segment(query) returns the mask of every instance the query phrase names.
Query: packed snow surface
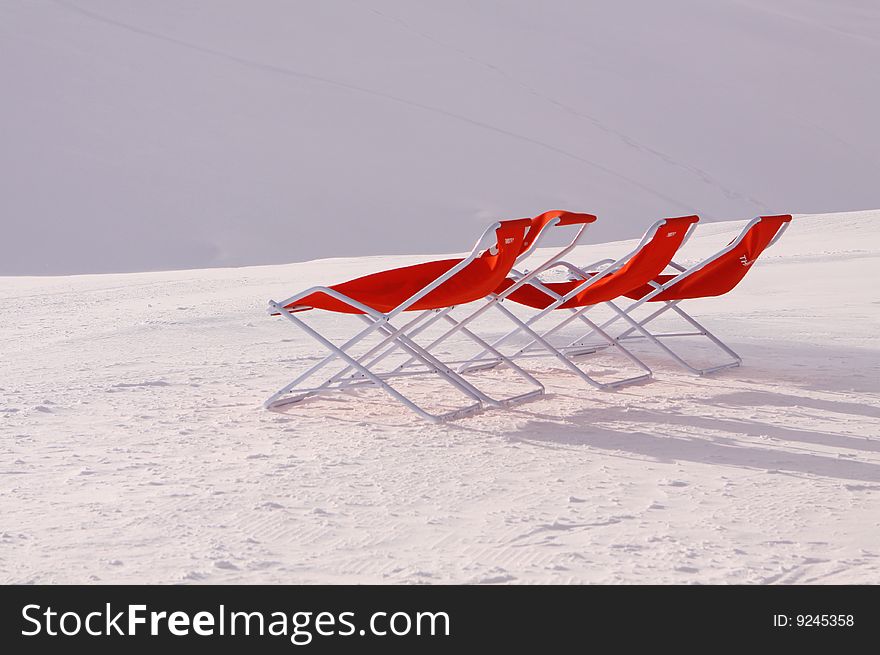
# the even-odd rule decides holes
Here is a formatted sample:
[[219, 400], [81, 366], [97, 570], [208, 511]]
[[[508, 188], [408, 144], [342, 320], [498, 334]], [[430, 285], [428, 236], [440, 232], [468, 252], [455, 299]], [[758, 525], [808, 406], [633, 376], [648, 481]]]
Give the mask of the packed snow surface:
[[[780, 242], [766, 252], [740, 286], [724, 297], [690, 302], [685, 307], [744, 356], [743, 367], [700, 378], [689, 375], [644, 343], [632, 346], [654, 369], [654, 381], [609, 392], [592, 390], [552, 361], [531, 360], [526, 363], [547, 386], [547, 397], [505, 411], [491, 410], [447, 424], [429, 425], [376, 389], [302, 403], [280, 413], [263, 410], [260, 401], [325, 353], [289, 322], [265, 315], [265, 303], [314, 285], [425, 259], [414, 256], [333, 259], [278, 266], [90, 276], [0, 279], [0, 582], [415, 583], [713, 583], [880, 583], [880, 222], [876, 212], [798, 216]], [[702, 225], [680, 258], [691, 263], [727, 244], [744, 222]], [[359, 321], [315, 311], [301, 316], [334, 338], [352, 333]], [[582, 246], [571, 259], [582, 263], [625, 253], [634, 241]], [[613, 374], [622, 361], [608, 352], [577, 360], [590, 369]], [[413, 378], [407, 389], [432, 389], [429, 401], [458, 400], [444, 386]], [[479, 328], [488, 335], [505, 332], [500, 313]], [[505, 372], [474, 373], [473, 380], [506, 384]], [[710, 353], [682, 340], [677, 347], [697, 359]], [[462, 234], [463, 250], [477, 236]]]

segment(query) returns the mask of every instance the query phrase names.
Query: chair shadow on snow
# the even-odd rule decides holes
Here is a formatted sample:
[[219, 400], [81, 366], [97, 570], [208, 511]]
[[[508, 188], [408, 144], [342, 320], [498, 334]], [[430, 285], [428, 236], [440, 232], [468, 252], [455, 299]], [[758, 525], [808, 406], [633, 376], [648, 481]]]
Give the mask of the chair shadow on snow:
[[[637, 409], [626, 409], [605, 406], [571, 415], [565, 422], [533, 414], [531, 420], [509, 436], [511, 440], [532, 444], [555, 444], [563, 446], [588, 446], [623, 456], [649, 457], [663, 462], [680, 461], [789, 473], [799, 473], [838, 479], [880, 482], [880, 465], [828, 454], [795, 452], [739, 440], [737, 436], [762, 437], [875, 453], [880, 452], [880, 440], [782, 427], [757, 421], [698, 416]], [[726, 432], [731, 436], [711, 436], [705, 433], [695, 436], [675, 434], [674, 426]], [[627, 429], [617, 429], [597, 424], [617, 421], [632, 425]], [[521, 415], [531, 415], [526, 410]]]
[[[562, 420], [558, 416], [542, 415], [524, 406], [518, 414], [530, 421], [509, 437], [518, 441], [535, 444], [585, 445], [624, 456], [649, 457], [662, 461], [681, 461], [813, 475], [844, 480], [880, 482], [880, 464], [856, 460], [859, 452], [869, 454], [880, 453], [880, 426], [869, 435], [859, 436], [793, 427], [774, 422], [723, 416], [724, 409], [798, 408], [832, 422], [849, 420], [857, 427], [866, 425], [865, 419], [880, 418], [880, 409], [867, 397], [864, 403], [810, 397], [809, 392], [875, 394], [880, 387], [872, 374], [880, 363], [875, 352], [867, 349], [825, 347], [814, 349], [806, 358], [801, 348], [751, 343], [741, 348], [750, 363], [749, 368], [692, 382], [703, 387], [718, 385], [715, 395], [685, 401], [697, 405], [689, 410], [661, 411], [630, 406], [625, 408], [605, 404], [585, 409]], [[801, 395], [773, 391], [736, 389], [747, 378], [771, 385], [781, 374], [806, 392]], [[786, 442], [838, 450], [845, 449], [844, 453], [794, 452], [786, 447]], [[817, 379], [797, 376], [803, 364], [824, 368], [824, 374]], [[699, 406], [716, 408], [712, 415], [702, 414]], [[740, 437], [769, 439], [766, 443], [757, 443]], [[766, 356], [772, 352], [776, 359], [768, 366]]]
[[[785, 416], [772, 420], [734, 417], [726, 410], [794, 408], [827, 422], [861, 428], [880, 417], [880, 406], [873, 404], [873, 395], [880, 391], [880, 383], [873, 373], [880, 368], [880, 359], [872, 349], [826, 346], [809, 350], [780, 343], [735, 344], [748, 363], [746, 367], [703, 378], [686, 378], [687, 383], [699, 389], [697, 396], [676, 397], [676, 404], [686, 408], [658, 410], [639, 407], [638, 395], [627, 408], [602, 401], [602, 394], [583, 387], [584, 409], [562, 417], [551, 409], [557, 394], [549, 388], [546, 397], [506, 410], [516, 421], [506, 422], [500, 433], [511, 440], [537, 446], [587, 446], [624, 457], [647, 457], [666, 462], [681, 461], [785, 473], [803, 474], [836, 479], [880, 483], [880, 464], [856, 460], [860, 452], [870, 456], [880, 453], [880, 427], [870, 437], [785, 426]], [[352, 412], [326, 412], [324, 416], [346, 424], [371, 424], [380, 432], [411, 429], [414, 423], [402, 412], [389, 415], [387, 403], [380, 393], [362, 396], [346, 394], [345, 403], [332, 403], [324, 408], [351, 406]], [[498, 437], [499, 423], [483, 424], [498, 409], [463, 420], [452, 422], [439, 429]], [[657, 394], [664, 394], [662, 382], [670, 371], [661, 358], [647, 355], [647, 361], [658, 368], [657, 377], [630, 388], [659, 384]], [[787, 392], [745, 387], [759, 384], [766, 387], [781, 384]], [[815, 446], [843, 453], [792, 451]], [[811, 397], [813, 391], [841, 396], [842, 400]], [[565, 371], [553, 369], [543, 374], [568, 380]], [[592, 360], [598, 374], [607, 372], [604, 360]], [[822, 372], [818, 377], [801, 375], [804, 366]], [[853, 402], [862, 394], [865, 402]], [[712, 408], [711, 414], [700, 409]]]
[[740, 406], [766, 406], [790, 408], [795, 407], [802, 407], [820, 411], [854, 415], [880, 419], [880, 406], [873, 406], [864, 404], [849, 402], [825, 400], [774, 392], [756, 391], [740, 391], [719, 395], [712, 399], [712, 404], [721, 404], [735, 407]]
[[[796, 343], [751, 341], [747, 343], [733, 342], [733, 346], [744, 359], [743, 368], [737, 370], [738, 377], [774, 385], [780, 382], [806, 392], [880, 395], [880, 354], [876, 349], [863, 347], [837, 346], [828, 344], [807, 346]], [[774, 392], [774, 403], [767, 403], [768, 397], [761, 398], [754, 404], [771, 404], [782, 407], [790, 407], [795, 404], [818, 409], [880, 418], [880, 409], [864, 404], [820, 400]], [[736, 401], [737, 395], [728, 398], [727, 402]], [[749, 396], [742, 396], [743, 401], [747, 403]], [[734, 324], [730, 331], [737, 329]]]
[[[756, 420], [697, 415], [609, 405], [595, 406], [561, 419], [555, 415], [543, 413], [538, 401], [515, 408], [510, 411], [527, 422], [514, 431], [504, 433], [509, 440], [531, 445], [586, 446], [606, 451], [618, 456], [649, 457], [664, 462], [681, 461], [787, 473], [797, 473], [838, 479], [880, 483], [880, 465], [851, 459], [859, 452], [880, 453], [880, 438], [862, 437], [788, 427]], [[797, 397], [786, 394], [757, 391], [723, 392], [714, 398], [694, 402], [714, 406], [798, 406], [850, 415], [874, 417], [878, 410], [868, 405]], [[833, 454], [796, 452], [783, 449], [785, 441], [849, 451], [842, 457]], [[448, 425], [448, 429], [496, 435], [498, 429], [482, 428], [472, 419]], [[392, 421], [374, 425], [381, 431], [412, 428], [411, 421]], [[332, 417], [339, 422], [355, 424], [374, 423], [368, 418], [336, 415]], [[743, 437], [779, 439], [779, 448], [737, 438]], [[630, 427], [617, 429], [606, 425], [619, 422]], [[681, 434], [688, 429], [698, 434]], [[554, 393], [545, 398], [552, 401]]]

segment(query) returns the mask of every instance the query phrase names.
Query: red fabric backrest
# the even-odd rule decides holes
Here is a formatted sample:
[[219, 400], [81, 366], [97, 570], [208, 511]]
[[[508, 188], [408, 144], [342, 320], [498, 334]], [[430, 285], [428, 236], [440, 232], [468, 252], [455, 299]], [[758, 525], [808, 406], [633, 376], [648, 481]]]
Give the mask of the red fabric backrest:
[[597, 220], [597, 216], [591, 214], [570, 212], [562, 210], [551, 210], [530, 219], [531, 223], [531, 227], [523, 243], [520, 254], [528, 249], [538, 236], [553, 219], [559, 217], [560, 219], [556, 226], [564, 226], [593, 223]]
[[[531, 219], [502, 220], [496, 231], [496, 246], [488, 249], [461, 271], [411, 306], [410, 310], [428, 309], [463, 304], [486, 297], [506, 278], [521, 251], [523, 241], [531, 224]], [[414, 293], [431, 281], [420, 280], [415, 285]], [[405, 277], [407, 268], [399, 269]], [[454, 266], [461, 260], [452, 260]]]
[[[447, 284], [458, 281], [457, 287], [461, 289], [458, 293], [468, 296], [473, 300], [487, 296], [504, 280], [514, 265], [517, 258], [522, 251], [527, 234], [532, 225], [532, 219], [525, 218], [501, 221], [496, 231], [496, 247], [488, 249], [466, 268], [432, 293], [443, 290]], [[461, 301], [453, 304], [460, 304], [468, 301]]]
[[[527, 229], [531, 226], [531, 218], [501, 221], [496, 231], [496, 246], [485, 251], [462, 270], [412, 305], [407, 310], [432, 309], [467, 303], [488, 296], [505, 279], [520, 253]], [[461, 262], [461, 258], [423, 263], [374, 273], [330, 287], [379, 311], [385, 312], [390, 311]], [[348, 305], [319, 292], [296, 302], [297, 306], [310, 306], [346, 313], [361, 313]]]
[[683, 299], [716, 296], [726, 293], [735, 287], [743, 278], [756, 260], [784, 225], [792, 220], [792, 215], [777, 215], [775, 216], [763, 216], [730, 244], [737, 244], [727, 252], [712, 259], [701, 268], [683, 279], [658, 296], [667, 296], [671, 299]]
[[[631, 290], [646, 284], [660, 274], [668, 265], [681, 245], [691, 225], [699, 221], [699, 217], [695, 215], [664, 219], [660, 221], [652, 238], [619, 269], [609, 274], [587, 288], [572, 301], [573, 305], [580, 306], [613, 300]], [[562, 307], [569, 307], [568, 302]]]

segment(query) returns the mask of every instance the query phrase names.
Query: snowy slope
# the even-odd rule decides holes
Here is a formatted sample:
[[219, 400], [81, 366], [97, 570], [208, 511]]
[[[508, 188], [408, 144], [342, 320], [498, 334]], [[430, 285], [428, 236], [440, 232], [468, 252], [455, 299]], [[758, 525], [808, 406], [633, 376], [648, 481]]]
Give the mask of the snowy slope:
[[[691, 310], [744, 356], [744, 367], [702, 379], [690, 377], [644, 346], [637, 349], [655, 369], [655, 381], [613, 392], [594, 392], [549, 363], [534, 363], [550, 395], [507, 412], [491, 411], [447, 425], [429, 426], [376, 391], [308, 403], [282, 414], [263, 411], [259, 403], [320, 353], [281, 319], [264, 316], [264, 303], [316, 282], [330, 282], [390, 265], [419, 261], [417, 257], [340, 259], [254, 268], [49, 278], [0, 278], [0, 578], [0, 582], [811, 582], [880, 583], [880, 295], [880, 211], [846, 214], [801, 216], [730, 296], [691, 303]], [[742, 223], [704, 225], [686, 248], [685, 258], [696, 258], [726, 244]], [[631, 242], [585, 246], [574, 259], [585, 262], [627, 250]], [[337, 336], [351, 323], [314, 312], [306, 318]], [[618, 361], [603, 355], [594, 366], [611, 371]]]
[[601, 239], [633, 238], [647, 219], [696, 212], [711, 220], [762, 213], [843, 211], [880, 206], [880, 90], [880, 4], [872, 0], [694, 0], [417, 2], [410, 0], [291, 2], [284, 0], [1, 0], [0, 10], [0, 274], [68, 274], [291, 262], [327, 256], [448, 251], [461, 247], [457, 238], [497, 216], [533, 215], [550, 207], [582, 208], [607, 218], [596, 232]]

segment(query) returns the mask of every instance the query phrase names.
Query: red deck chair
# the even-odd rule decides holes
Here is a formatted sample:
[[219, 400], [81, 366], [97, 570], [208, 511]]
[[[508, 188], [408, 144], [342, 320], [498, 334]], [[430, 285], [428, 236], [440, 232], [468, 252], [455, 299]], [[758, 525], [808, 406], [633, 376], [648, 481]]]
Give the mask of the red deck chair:
[[[415, 328], [411, 335], [418, 334], [439, 319], [443, 319], [452, 326], [424, 348], [430, 352], [462, 329], [469, 335], [469, 331], [465, 327], [516, 290], [530, 282], [541, 273], [549, 269], [576, 246], [582, 239], [588, 226], [597, 220], [596, 216], [591, 214], [570, 212], [562, 210], [552, 210], [530, 219], [531, 226], [516, 262], [518, 264], [528, 259], [532, 254], [551, 227], [579, 226], [580, 228], [568, 245], [554, 254], [537, 267], [525, 274], [519, 273], [515, 284], [510, 285], [502, 292], [495, 291], [487, 297], [487, 303], [463, 319], [455, 320], [450, 313], [455, 307], [439, 310], [436, 316]], [[487, 343], [480, 341], [483, 352], [492, 352], [494, 366], [504, 361], [504, 357]], [[411, 357], [391, 372], [396, 373], [418, 363], [415, 357]], [[371, 364], [383, 359], [386, 354], [380, 354]], [[449, 362], [453, 364], [462, 364], [465, 362]], [[498, 309], [504, 311], [499, 304]]]
[[[615, 338], [619, 341], [630, 339], [647, 339], [668, 354], [683, 367], [699, 376], [742, 364], [741, 357], [679, 306], [682, 300], [718, 296], [728, 293], [743, 279], [761, 253], [776, 242], [786, 230], [792, 219], [791, 215], [759, 216], [750, 221], [739, 235], [719, 252], [689, 268], [672, 261], [669, 266], [676, 272], [658, 276], [646, 284], [627, 292], [626, 296], [637, 301], [624, 309], [609, 301], [617, 316], [599, 327], [605, 329], [618, 320], [624, 321], [630, 326]], [[705, 368], [698, 368], [685, 360], [662, 341], [673, 337], [705, 337], [728, 355], [730, 360]], [[645, 327], [667, 311], [674, 312], [697, 331], [652, 333]], [[662, 303], [661, 307], [641, 320], [636, 320], [631, 313], [648, 302]], [[569, 345], [580, 348], [585, 342], [585, 336]]]
[[[430, 262], [379, 272], [336, 285], [313, 287], [279, 302], [269, 301], [269, 313], [287, 318], [329, 350], [330, 354], [267, 399], [263, 406], [273, 409], [315, 396], [366, 384], [378, 386], [422, 417], [432, 421], [441, 421], [466, 415], [487, 406], [500, 406], [542, 395], [545, 389], [540, 382], [464, 326], [476, 316], [457, 322], [448, 315], [454, 307], [488, 297], [506, 277], [517, 260], [534, 250], [547, 227], [554, 225], [581, 225], [576, 242], [587, 225], [596, 220], [596, 216], [558, 211], [536, 217], [497, 222], [487, 229], [466, 258]], [[444, 317], [456, 325], [455, 330], [497, 355], [500, 361], [533, 387], [531, 391], [502, 399], [490, 397], [414, 341], [414, 337], [431, 324]], [[392, 377], [426, 373], [436, 374], [474, 402], [467, 406], [441, 414], [434, 414], [412, 401], [388, 382]], [[356, 315], [368, 326], [338, 346], [300, 319], [296, 314], [313, 309]], [[377, 363], [395, 351], [403, 351], [421, 370], [404, 370], [404, 365], [386, 373], [374, 370]], [[303, 383], [334, 360], [342, 360], [344, 367], [317, 387], [303, 388]], [[352, 348], [377, 331], [381, 338], [378, 344], [355, 357]], [[394, 327], [390, 321], [403, 312], [420, 312], [401, 327]], [[482, 313], [498, 302], [494, 298], [474, 314]]]
[[[604, 270], [586, 275], [579, 275], [578, 279], [556, 282], [542, 282], [534, 278], [526, 285], [520, 286], [516, 274], [503, 282], [495, 292], [514, 302], [541, 310], [526, 321], [522, 321], [508, 309], [502, 308], [517, 327], [490, 345], [496, 349], [519, 333], [525, 333], [532, 340], [508, 358], [513, 359], [525, 356], [531, 351], [538, 349], [549, 353], [589, 384], [598, 388], [607, 389], [648, 379], [653, 374], [648, 366], [586, 316], [589, 310], [599, 304], [613, 300], [657, 277], [667, 266], [678, 249], [689, 236], [693, 227], [700, 220], [696, 215], [658, 220], [647, 231], [635, 249], [617, 261], [605, 260], [596, 264], [609, 264]], [[604, 340], [603, 347], [613, 347], [643, 372], [638, 375], [607, 382], [600, 382], [579, 367], [572, 359], [575, 355], [593, 352], [598, 348], [555, 347], [547, 339], [574, 320], [582, 321]], [[540, 334], [531, 326], [556, 310], [570, 310], [571, 314], [552, 328]], [[461, 372], [497, 366], [500, 362], [484, 350], [460, 368]], [[580, 273], [579, 269], [560, 259], [554, 263]]]

